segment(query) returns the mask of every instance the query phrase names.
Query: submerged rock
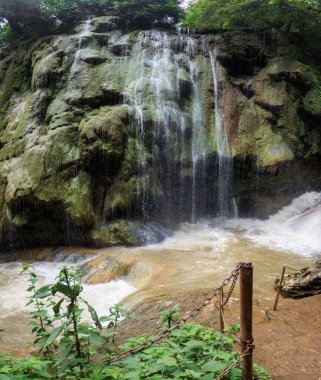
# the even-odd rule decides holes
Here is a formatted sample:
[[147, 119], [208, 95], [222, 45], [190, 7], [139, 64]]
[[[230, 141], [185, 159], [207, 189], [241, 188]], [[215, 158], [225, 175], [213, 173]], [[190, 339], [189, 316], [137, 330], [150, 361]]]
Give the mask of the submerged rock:
[[172, 231], [158, 223], [147, 223], [136, 221], [117, 220], [106, 225], [101, 225], [92, 231], [92, 238], [96, 246], [101, 247], [112, 245], [119, 245], [140, 246], [148, 244], [155, 244], [159, 243], [167, 237], [171, 235]]
[[[285, 275], [281, 292], [282, 297], [298, 299], [308, 297], [319, 294], [321, 294], [321, 261], [318, 261], [308, 267], [304, 268], [297, 272]], [[275, 281], [278, 283], [279, 279]]]

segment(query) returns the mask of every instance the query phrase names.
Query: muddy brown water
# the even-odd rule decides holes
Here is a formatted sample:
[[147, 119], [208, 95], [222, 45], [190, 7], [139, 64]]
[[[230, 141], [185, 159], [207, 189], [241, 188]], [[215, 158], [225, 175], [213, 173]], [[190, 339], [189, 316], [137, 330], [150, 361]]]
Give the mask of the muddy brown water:
[[[73, 248], [63, 248], [54, 257], [52, 248], [20, 252], [10, 256], [15, 261], [0, 263], [0, 328], [5, 330], [1, 350], [10, 350], [13, 345], [18, 346], [31, 341], [28, 323], [27, 292], [27, 276], [20, 274], [22, 261], [32, 261], [39, 276], [39, 284], [52, 283], [63, 265], [87, 266], [83, 297], [96, 308], [100, 315], [107, 314], [108, 308], [116, 303], [123, 302], [130, 309], [145, 299], [152, 300], [160, 296], [164, 299], [177, 291], [188, 292], [214, 288], [223, 280], [240, 261], [251, 261], [254, 267], [254, 299], [269, 300], [274, 296], [273, 286], [276, 276], [280, 274], [282, 266], [287, 265], [293, 268], [301, 268], [321, 257], [321, 238], [317, 232], [321, 230], [320, 193], [307, 193], [266, 221], [239, 219], [222, 221], [212, 220], [201, 221], [196, 224], [184, 224], [171, 236], [161, 243], [137, 248], [128, 248], [122, 247], [101, 249]], [[237, 290], [234, 297], [239, 297]]]

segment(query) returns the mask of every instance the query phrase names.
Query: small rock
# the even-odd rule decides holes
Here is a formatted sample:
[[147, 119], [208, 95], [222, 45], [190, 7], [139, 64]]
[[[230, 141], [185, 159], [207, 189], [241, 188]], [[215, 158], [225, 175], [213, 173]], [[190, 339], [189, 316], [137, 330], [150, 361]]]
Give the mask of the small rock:
[[[308, 267], [304, 268], [297, 272], [285, 275], [281, 292], [281, 295], [286, 298], [298, 299], [307, 297], [319, 294], [321, 294], [321, 261], [318, 261]], [[276, 286], [280, 280], [276, 279]]]

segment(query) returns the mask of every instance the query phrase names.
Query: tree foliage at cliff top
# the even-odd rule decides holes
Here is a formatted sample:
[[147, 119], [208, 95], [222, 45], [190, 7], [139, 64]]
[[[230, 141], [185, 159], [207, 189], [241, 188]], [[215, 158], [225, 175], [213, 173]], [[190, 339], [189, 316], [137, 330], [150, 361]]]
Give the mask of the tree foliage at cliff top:
[[321, 31], [321, 1], [299, 0], [197, 0], [187, 9], [184, 20], [184, 24], [199, 31], [211, 31], [228, 29], [247, 28], [265, 28], [274, 27], [285, 32], [298, 33], [316, 33]]
[[162, 25], [171, 25], [178, 22], [181, 15], [182, 15], [182, 11], [180, 7], [180, 0], [119, 0], [112, 2], [112, 7], [115, 13], [129, 22], [133, 26], [142, 27], [161, 24]]
[[149, 27], [160, 24], [165, 24], [170, 25], [177, 22], [181, 15], [180, 0], [120, 0], [116, 1], [112, 0], [0, 0], [0, 16], [2, 35], [10, 33], [27, 37], [35, 37], [61, 31], [67, 31], [78, 22], [91, 16], [97, 16], [105, 14], [110, 14], [118, 16], [123, 20], [128, 22], [131, 27]]
[[106, 6], [105, 2], [98, 0], [0, 0], [0, 19], [2, 23], [2, 29], [10, 27], [11, 32], [17, 35], [28, 37], [36, 37], [57, 31], [63, 31], [73, 26], [78, 22], [83, 19], [89, 14], [100, 15], [105, 11]]

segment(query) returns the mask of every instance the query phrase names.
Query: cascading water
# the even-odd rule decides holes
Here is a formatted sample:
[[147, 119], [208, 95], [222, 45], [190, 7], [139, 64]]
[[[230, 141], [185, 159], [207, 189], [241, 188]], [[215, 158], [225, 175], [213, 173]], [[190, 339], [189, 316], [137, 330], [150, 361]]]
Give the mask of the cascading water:
[[78, 49], [79, 51], [82, 47], [82, 44], [83, 38], [89, 35], [90, 31], [90, 27], [91, 23], [90, 19], [89, 19], [85, 21], [83, 29], [79, 35], [78, 44]]
[[83, 72], [83, 67], [81, 64], [81, 57], [83, 46], [83, 42], [86, 36], [87, 37], [91, 34], [90, 30], [91, 24], [90, 18], [83, 23], [82, 28], [78, 35], [77, 45], [77, 50], [75, 54], [74, 60], [70, 70], [69, 80], [73, 80], [76, 74], [82, 71], [82, 75], [84, 79], [85, 77], [85, 72]]
[[234, 216], [234, 218], [238, 216], [236, 201], [231, 195], [232, 191], [233, 171], [233, 159], [231, 156], [226, 129], [224, 123], [224, 119], [222, 102], [223, 88], [223, 68], [220, 64], [217, 58], [217, 54], [214, 48], [210, 53], [212, 68], [214, 86], [215, 108], [215, 121], [216, 141], [218, 161], [218, 189], [217, 202], [218, 216], [222, 218]]
[[[197, 165], [209, 150], [206, 134], [206, 121], [204, 115], [204, 106], [202, 100], [198, 67], [195, 58], [197, 46], [194, 40], [190, 37], [182, 35], [178, 38], [162, 31], [153, 30], [139, 33], [129, 65], [128, 75], [124, 84], [125, 101], [129, 103], [134, 111], [136, 122], [136, 135], [139, 142], [138, 157], [140, 164], [141, 179], [139, 186], [139, 191], [142, 202], [143, 217], [147, 217], [146, 202], [153, 197], [148, 193], [161, 189], [163, 201], [158, 209], [166, 221], [170, 221], [174, 215], [177, 221], [189, 219], [195, 222], [196, 216], [196, 194], [198, 187], [197, 181], [200, 174], [197, 170]], [[190, 169], [192, 175], [187, 175]], [[147, 146], [149, 142], [153, 147]], [[148, 159], [148, 151], [151, 152]]]
[[205, 125], [205, 117], [202, 102], [200, 88], [198, 84], [199, 78], [199, 71], [194, 58], [197, 51], [197, 46], [195, 42], [191, 37], [186, 37], [187, 53], [191, 59], [189, 62], [189, 70], [193, 86], [192, 111], [192, 138], [191, 143], [193, 180], [192, 187], [192, 209], [191, 220], [194, 224], [197, 220], [196, 199], [197, 193], [200, 189], [198, 178], [199, 172], [201, 168], [201, 178], [206, 176], [205, 160], [206, 155], [208, 152], [208, 147], [204, 130], [205, 129], [199, 127]]

